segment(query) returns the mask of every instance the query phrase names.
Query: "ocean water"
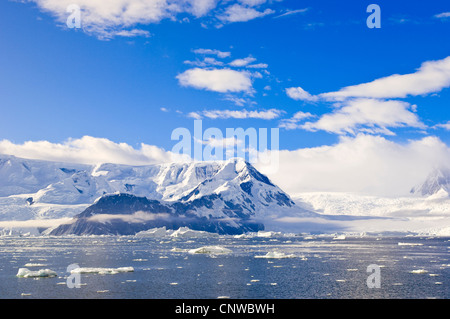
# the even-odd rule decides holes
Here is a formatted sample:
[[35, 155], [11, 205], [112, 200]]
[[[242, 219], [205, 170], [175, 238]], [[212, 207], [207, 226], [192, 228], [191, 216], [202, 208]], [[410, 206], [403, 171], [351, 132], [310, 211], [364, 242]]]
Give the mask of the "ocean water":
[[[65, 298], [176, 299], [244, 298], [249, 299], [348, 298], [450, 298], [450, 238], [395, 237], [356, 237], [337, 240], [330, 237], [281, 236], [268, 238], [235, 238], [231, 236], [222, 236], [218, 238], [141, 238], [130, 236], [116, 237], [112, 236], [98, 237], [0, 237], [0, 298], [16, 299], [25, 298], [39, 298], [54, 299]], [[67, 268], [71, 263], [83, 267], [110, 268], [133, 267], [134, 271], [112, 274], [79, 274], [80, 288], [69, 288], [67, 284], [68, 273]], [[57, 277], [41, 278], [20, 278], [16, 276], [20, 267], [32, 270], [49, 269], [57, 273]], [[232, 250], [226, 254], [194, 254], [187, 251], [204, 246], [218, 246]], [[368, 277], [375, 274], [367, 271], [368, 265], [378, 265], [380, 288], [369, 288], [367, 284]], [[267, 255], [286, 258], [257, 258]]]

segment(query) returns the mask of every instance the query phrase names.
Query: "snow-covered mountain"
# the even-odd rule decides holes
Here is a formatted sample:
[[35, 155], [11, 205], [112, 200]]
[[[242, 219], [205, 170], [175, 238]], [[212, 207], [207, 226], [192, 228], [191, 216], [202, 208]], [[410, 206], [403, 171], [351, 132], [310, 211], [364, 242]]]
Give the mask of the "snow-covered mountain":
[[[87, 165], [60, 163], [23, 159], [12, 156], [0, 155], [0, 220], [23, 220], [41, 218], [51, 218], [72, 217], [81, 213], [91, 205], [98, 208], [105, 200], [95, 201], [103, 196], [111, 198], [113, 193], [118, 204], [125, 199], [117, 194], [126, 194], [133, 196], [126, 199], [137, 202], [144, 198], [165, 207], [168, 214], [195, 216], [199, 218], [228, 220], [228, 223], [238, 229], [241, 224], [236, 220], [254, 220], [261, 221], [267, 218], [274, 218], [282, 216], [305, 216], [314, 214], [299, 207], [278, 187], [246, 161], [239, 159], [235, 159], [222, 162], [202, 162], [176, 163], [142, 166], [132, 166], [113, 164]], [[122, 209], [114, 213], [124, 214], [126, 210]], [[137, 213], [136, 209], [128, 213]]]
[[430, 173], [424, 182], [412, 188], [410, 192], [412, 194], [422, 196], [428, 196], [436, 194], [440, 192], [441, 194], [445, 192], [448, 195], [450, 191], [450, 169], [438, 169], [436, 168]]

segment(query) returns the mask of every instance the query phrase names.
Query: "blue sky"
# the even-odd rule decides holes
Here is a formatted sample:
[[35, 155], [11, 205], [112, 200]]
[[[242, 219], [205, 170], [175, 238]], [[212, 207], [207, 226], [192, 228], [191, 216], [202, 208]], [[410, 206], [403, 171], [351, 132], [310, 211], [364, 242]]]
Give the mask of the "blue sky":
[[[367, 134], [400, 143], [435, 135], [446, 144], [450, 143], [450, 99], [448, 63], [441, 62], [450, 55], [450, 6], [448, 1], [291, 1], [287, 0], [197, 1], [173, 0], [176, 10], [161, 1], [153, 1], [158, 7], [148, 9], [144, 0], [128, 0], [123, 3], [136, 4], [138, 9], [119, 18], [100, 5], [85, 5], [90, 1], [80, 0], [82, 29], [70, 29], [64, 24], [69, 14], [64, 9], [75, 1], [1, 1], [0, 6], [0, 107], [0, 139], [19, 144], [29, 141], [46, 141], [53, 143], [90, 136], [127, 144], [136, 148], [142, 143], [170, 150], [174, 143], [170, 138], [173, 130], [178, 127], [193, 128], [193, 118], [202, 118], [204, 127], [280, 128], [280, 148], [288, 150], [336, 144], [341, 138]], [[343, 100], [320, 97], [324, 93], [340, 92], [344, 88], [372, 82], [396, 74], [416, 74], [419, 78], [403, 97], [401, 91], [386, 97], [381, 95], [348, 96]], [[424, 62], [441, 61], [430, 67], [444, 77], [439, 82], [421, 93], [422, 82], [433, 74], [418, 71]], [[373, 2], [381, 7], [381, 29], [368, 29], [366, 7]], [[289, 88], [296, 89], [305, 95], [287, 94]], [[412, 84], [399, 79], [398, 87]], [[224, 76], [231, 77], [222, 84]]]

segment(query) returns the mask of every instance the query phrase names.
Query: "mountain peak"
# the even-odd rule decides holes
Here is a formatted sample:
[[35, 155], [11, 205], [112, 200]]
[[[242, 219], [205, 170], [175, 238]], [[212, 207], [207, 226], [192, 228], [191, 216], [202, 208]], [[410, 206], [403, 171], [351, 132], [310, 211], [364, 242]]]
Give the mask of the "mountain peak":
[[435, 168], [427, 177], [424, 182], [412, 188], [410, 192], [412, 194], [423, 196], [428, 196], [433, 195], [437, 193], [442, 190], [450, 194], [450, 169], [444, 168]]

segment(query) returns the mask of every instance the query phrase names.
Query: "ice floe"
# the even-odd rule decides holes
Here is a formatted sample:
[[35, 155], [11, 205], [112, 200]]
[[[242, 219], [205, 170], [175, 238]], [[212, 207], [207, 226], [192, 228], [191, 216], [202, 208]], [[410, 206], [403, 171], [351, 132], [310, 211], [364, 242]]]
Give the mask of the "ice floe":
[[288, 258], [292, 258], [296, 257], [295, 255], [291, 254], [288, 255], [282, 252], [272, 251], [273, 252], [269, 252], [265, 255], [259, 255], [254, 257], [257, 258], [270, 258], [277, 259]]
[[424, 269], [416, 269], [418, 270], [414, 270], [410, 271], [410, 273], [415, 274], [421, 274], [428, 273], [428, 271]]
[[232, 250], [225, 248], [221, 246], [205, 246], [199, 248], [187, 250], [191, 254], [227, 254], [232, 253]]
[[424, 244], [420, 243], [411, 243], [399, 242], [398, 245], [401, 246], [421, 246]]
[[22, 278], [27, 278], [46, 277], [56, 277], [57, 275], [58, 274], [54, 271], [49, 269], [41, 269], [36, 271], [32, 271], [27, 268], [20, 268], [16, 276]]
[[164, 237], [167, 235], [167, 231], [166, 227], [161, 227], [159, 228], [153, 228], [148, 230], [142, 231], [139, 232], [134, 235], [137, 237]]
[[70, 272], [73, 274], [99, 274], [103, 275], [108, 274], [115, 274], [129, 272], [134, 272], [134, 268], [133, 267], [129, 267], [109, 268], [89, 267], [80, 267], [78, 268], [72, 269]]
[[187, 227], [181, 227], [170, 235], [171, 237], [182, 238], [195, 238], [214, 237], [218, 237], [219, 235], [220, 234], [203, 231], [198, 231], [192, 230]]

